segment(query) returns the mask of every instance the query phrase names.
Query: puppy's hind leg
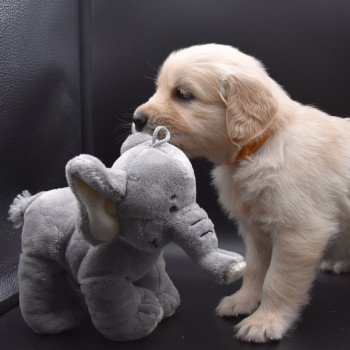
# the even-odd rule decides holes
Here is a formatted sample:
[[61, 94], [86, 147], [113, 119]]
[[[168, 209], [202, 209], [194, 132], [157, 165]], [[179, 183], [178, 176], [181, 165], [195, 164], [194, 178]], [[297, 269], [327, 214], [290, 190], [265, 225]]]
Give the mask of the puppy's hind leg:
[[331, 242], [325, 254], [322, 262], [320, 267], [323, 272], [332, 272], [337, 274], [350, 273], [350, 226], [349, 228], [349, 232], [341, 232], [336, 238], [333, 242]]
[[350, 197], [344, 196], [339, 202], [340, 211], [339, 220], [339, 232], [330, 242], [327, 249], [322, 262], [321, 266], [321, 270], [325, 272], [332, 272], [337, 274], [348, 273], [350, 272]]

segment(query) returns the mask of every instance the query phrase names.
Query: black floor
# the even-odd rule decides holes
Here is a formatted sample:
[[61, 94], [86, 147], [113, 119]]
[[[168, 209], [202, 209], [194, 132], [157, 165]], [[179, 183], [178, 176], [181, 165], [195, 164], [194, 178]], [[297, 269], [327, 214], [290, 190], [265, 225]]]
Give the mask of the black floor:
[[[41, 336], [34, 333], [28, 328], [22, 319], [18, 307], [0, 317], [0, 350], [32, 349], [41, 350], [72, 349], [76, 350], [81, 349], [141, 349], [167, 350], [176, 349], [240, 349], [257, 348], [261, 349], [302, 350], [324, 349], [339, 350], [350, 349], [350, 275], [338, 276], [330, 274], [320, 274], [312, 292], [312, 301], [303, 313], [302, 320], [288, 337], [279, 342], [268, 345], [243, 344], [234, 339], [232, 327], [239, 321], [235, 319], [221, 319], [214, 315], [213, 311], [220, 298], [239, 289], [240, 281], [231, 286], [219, 286], [207, 279], [177, 247], [171, 246], [166, 249], [166, 258], [168, 271], [179, 290], [182, 298], [182, 304], [174, 316], [160, 324], [153, 334], [143, 340], [126, 343], [117, 343], [106, 340], [92, 326], [90, 320], [86, 319], [80, 327], [75, 330], [52, 336]], [[242, 245], [237, 240], [224, 241], [222, 247], [242, 252]]]

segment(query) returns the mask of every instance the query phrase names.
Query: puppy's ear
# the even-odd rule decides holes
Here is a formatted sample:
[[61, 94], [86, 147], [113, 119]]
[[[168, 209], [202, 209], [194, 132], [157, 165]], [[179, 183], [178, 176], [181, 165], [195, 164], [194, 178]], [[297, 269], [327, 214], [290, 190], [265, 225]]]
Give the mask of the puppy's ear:
[[271, 124], [277, 111], [277, 103], [269, 89], [256, 79], [241, 73], [237, 73], [229, 77], [226, 82], [226, 92], [223, 98], [226, 103], [227, 108], [226, 113], [226, 119], [227, 131], [231, 141], [241, 147], [245, 145], [266, 131]]

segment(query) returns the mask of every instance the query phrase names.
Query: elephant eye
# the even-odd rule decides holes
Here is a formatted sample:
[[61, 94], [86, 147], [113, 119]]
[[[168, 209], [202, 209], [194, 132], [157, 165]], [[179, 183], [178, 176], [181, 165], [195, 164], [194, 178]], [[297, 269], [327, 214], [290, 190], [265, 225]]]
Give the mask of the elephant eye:
[[179, 209], [175, 206], [173, 206], [170, 208], [170, 212], [174, 212], [178, 210]]

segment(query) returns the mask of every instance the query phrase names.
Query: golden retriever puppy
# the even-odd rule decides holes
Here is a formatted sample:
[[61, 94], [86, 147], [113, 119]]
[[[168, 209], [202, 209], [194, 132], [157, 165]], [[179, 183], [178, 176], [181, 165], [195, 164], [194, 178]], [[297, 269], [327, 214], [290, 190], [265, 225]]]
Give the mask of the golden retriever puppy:
[[297, 319], [301, 309], [308, 301], [308, 293], [315, 277], [318, 267], [338, 273], [350, 271], [350, 120], [327, 115], [318, 109], [295, 102], [288, 95], [267, 73], [259, 61], [230, 46], [208, 44], [190, 47], [171, 54], [163, 64], [158, 76], [156, 92], [148, 101], [137, 108], [133, 118], [133, 127], [144, 132], [152, 132], [156, 125], [165, 125], [171, 130], [172, 142], [183, 150], [190, 157], [206, 157], [214, 163], [213, 180], [218, 192], [220, 202], [230, 217], [236, 221], [245, 244], [247, 265], [241, 289], [232, 295], [224, 298], [216, 309], [220, 316], [251, 314], [236, 326], [238, 338], [244, 341], [259, 342], [281, 339]]

